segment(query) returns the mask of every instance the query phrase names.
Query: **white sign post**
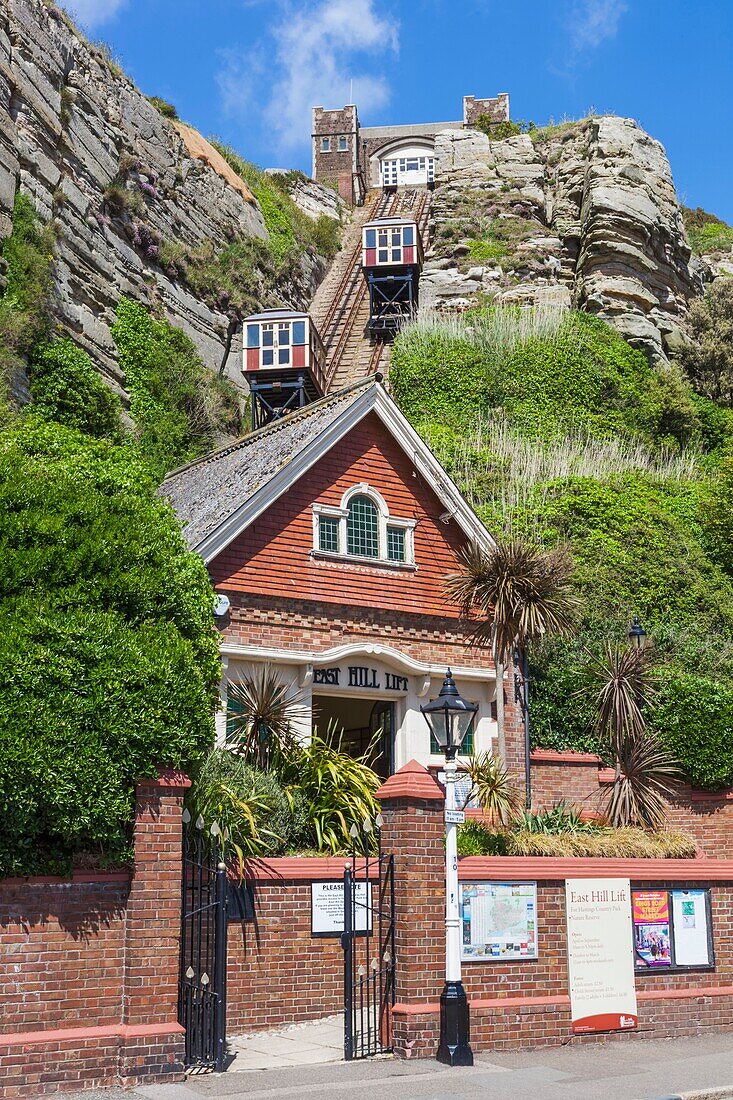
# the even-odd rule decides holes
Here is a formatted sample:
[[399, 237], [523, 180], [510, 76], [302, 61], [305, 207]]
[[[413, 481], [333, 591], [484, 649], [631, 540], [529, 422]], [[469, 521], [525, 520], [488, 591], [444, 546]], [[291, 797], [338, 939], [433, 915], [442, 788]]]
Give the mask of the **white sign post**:
[[635, 983], [630, 884], [629, 879], [568, 879], [566, 883], [566, 911], [572, 1027], [574, 1033], [635, 1029], [638, 1021]]

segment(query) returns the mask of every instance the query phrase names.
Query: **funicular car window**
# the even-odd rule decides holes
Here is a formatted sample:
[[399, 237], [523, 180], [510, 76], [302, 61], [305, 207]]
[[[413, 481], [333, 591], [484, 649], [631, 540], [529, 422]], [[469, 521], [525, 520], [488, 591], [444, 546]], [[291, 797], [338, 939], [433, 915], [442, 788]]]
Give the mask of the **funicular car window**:
[[297, 345], [304, 345], [306, 341], [305, 338], [305, 321], [296, 321], [293, 324], [292, 344]]
[[260, 345], [260, 336], [259, 325], [255, 324], [249, 324], [247, 327], [247, 348], [258, 348]]

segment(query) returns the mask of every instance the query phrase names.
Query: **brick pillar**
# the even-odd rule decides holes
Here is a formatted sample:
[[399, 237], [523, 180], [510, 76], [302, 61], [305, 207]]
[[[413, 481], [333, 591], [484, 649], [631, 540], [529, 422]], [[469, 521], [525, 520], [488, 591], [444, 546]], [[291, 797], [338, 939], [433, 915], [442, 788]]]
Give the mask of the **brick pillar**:
[[423, 765], [412, 760], [386, 781], [377, 793], [383, 816], [381, 839], [382, 853], [394, 855], [396, 941], [395, 945], [396, 983], [396, 1004], [393, 1019], [393, 1043], [396, 1054], [405, 1057], [434, 1054], [438, 1044], [439, 1026], [439, 998], [443, 985], [445, 969], [445, 914], [444, 791]]
[[133, 1084], [153, 1077], [170, 1081], [182, 1079], [183, 1031], [177, 1020], [182, 858], [182, 806], [184, 794], [191, 781], [180, 773], [162, 772], [158, 779], [141, 781], [137, 786], [134, 832], [134, 868], [127, 908], [125, 970], [122, 1019], [124, 1034], [120, 1054], [120, 1079], [123, 1084]]

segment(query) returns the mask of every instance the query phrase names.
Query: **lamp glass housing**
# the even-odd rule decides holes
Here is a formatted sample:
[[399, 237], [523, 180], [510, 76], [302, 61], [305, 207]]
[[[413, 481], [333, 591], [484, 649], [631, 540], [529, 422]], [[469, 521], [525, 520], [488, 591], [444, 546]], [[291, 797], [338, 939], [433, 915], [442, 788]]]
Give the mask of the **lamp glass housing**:
[[634, 617], [633, 621], [629, 629], [628, 634], [629, 642], [632, 647], [636, 649], [643, 649], [646, 643], [647, 633], [639, 621], [638, 617]]
[[447, 759], [453, 758], [473, 726], [479, 705], [467, 702], [458, 691], [449, 668], [438, 698], [420, 707], [431, 732]]

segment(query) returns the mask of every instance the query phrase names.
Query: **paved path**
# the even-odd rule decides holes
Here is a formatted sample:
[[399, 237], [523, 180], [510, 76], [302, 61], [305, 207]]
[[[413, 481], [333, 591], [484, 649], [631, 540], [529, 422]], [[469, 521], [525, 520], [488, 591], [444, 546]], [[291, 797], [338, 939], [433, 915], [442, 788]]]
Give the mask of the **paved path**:
[[239, 1072], [284, 1069], [298, 1065], [328, 1064], [342, 1061], [344, 1044], [343, 1014], [272, 1031], [263, 1031], [230, 1040], [228, 1049], [233, 1058], [228, 1068], [228, 1073]]
[[710, 1100], [733, 1096], [733, 1034], [720, 1034], [688, 1039], [614, 1041], [597, 1045], [577, 1045], [532, 1052], [493, 1053], [480, 1056], [472, 1069], [449, 1069], [429, 1060], [407, 1062], [384, 1058], [348, 1063], [294, 1066], [266, 1071], [258, 1070], [191, 1077], [185, 1085], [152, 1085], [125, 1091], [116, 1089], [68, 1097], [63, 1100], [200, 1100], [213, 1097], [229, 1100], [377, 1100], [546, 1100], [657, 1100], [727, 1085], [729, 1090], [706, 1093]]

